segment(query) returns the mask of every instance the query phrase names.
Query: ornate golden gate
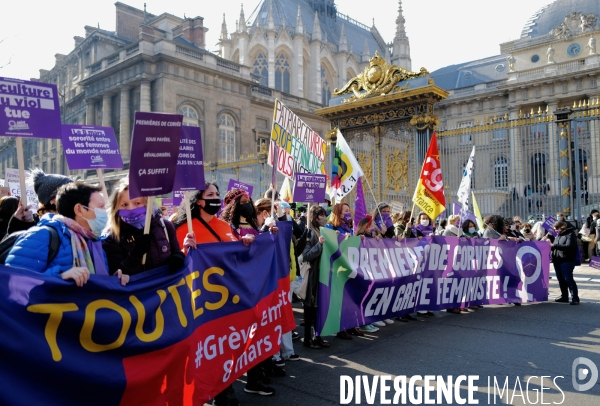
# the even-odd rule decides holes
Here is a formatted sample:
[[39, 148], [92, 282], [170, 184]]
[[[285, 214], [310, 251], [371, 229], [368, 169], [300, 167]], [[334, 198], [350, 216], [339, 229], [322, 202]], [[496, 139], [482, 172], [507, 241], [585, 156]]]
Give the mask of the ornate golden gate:
[[[341, 89], [336, 89], [328, 107], [316, 111], [316, 113], [329, 120], [333, 130], [327, 134], [327, 142], [336, 143], [336, 128], [340, 130], [355, 154], [365, 174], [366, 181], [372, 186], [373, 195], [367, 190], [370, 186], [364, 185], [368, 209], [374, 208], [373, 194], [379, 202], [384, 201], [391, 203], [395, 212], [411, 206], [410, 201], [432, 132], [439, 121], [434, 113], [434, 105], [448, 96], [447, 92], [434, 84], [427, 71], [423, 68], [418, 72], [411, 72], [394, 65], [390, 65], [376, 53], [363, 72], [351, 80]], [[352, 193], [347, 200], [353, 202]]]

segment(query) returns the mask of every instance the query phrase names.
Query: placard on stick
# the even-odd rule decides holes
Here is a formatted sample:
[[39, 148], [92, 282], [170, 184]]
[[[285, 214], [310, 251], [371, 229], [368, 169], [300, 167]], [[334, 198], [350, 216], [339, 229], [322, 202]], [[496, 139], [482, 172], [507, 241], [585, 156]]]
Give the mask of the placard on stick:
[[324, 202], [326, 185], [326, 175], [295, 173], [295, 180], [294, 193], [293, 198], [294, 202], [315, 203], [320, 203]]
[[112, 127], [89, 126], [83, 125], [69, 125], [62, 125], [62, 142], [68, 166], [70, 170], [90, 169], [119, 169], [123, 168], [123, 163], [118, 144]]
[[239, 189], [247, 192], [249, 196], [252, 196], [253, 188], [253, 186], [236, 180], [234, 179], [230, 179], [227, 191], [229, 191], [233, 189]]
[[[61, 139], [61, 120], [57, 89], [56, 85], [52, 84], [0, 77], [0, 136], [15, 137], [19, 175], [20, 190], [26, 190], [25, 179], [24, 157], [22, 137], [32, 137], [50, 139]], [[26, 205], [26, 199], [22, 195], [22, 203]]]
[[183, 126], [181, 132], [181, 134], [174, 189], [178, 191], [184, 191], [185, 210], [187, 218], [188, 232], [192, 234], [192, 223], [189, 193], [193, 190], [204, 190], [205, 183], [202, 144], [200, 128], [191, 126]]
[[134, 122], [132, 141], [131, 156], [129, 176], [130, 183], [129, 188], [130, 198], [145, 196], [155, 196], [170, 193], [173, 189], [175, 179], [183, 116], [175, 114], [142, 112], [136, 112]]

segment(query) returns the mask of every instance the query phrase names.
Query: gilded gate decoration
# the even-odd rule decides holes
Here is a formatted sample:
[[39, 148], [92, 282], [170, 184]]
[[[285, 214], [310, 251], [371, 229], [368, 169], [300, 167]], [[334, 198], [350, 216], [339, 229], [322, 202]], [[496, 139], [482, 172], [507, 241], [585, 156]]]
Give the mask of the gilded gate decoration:
[[393, 152], [386, 154], [386, 174], [387, 178], [386, 185], [387, 189], [393, 190], [397, 193], [399, 193], [404, 189], [408, 188], [409, 183], [408, 180], [409, 152], [410, 148], [410, 144], [407, 144], [406, 149], [403, 151], [395, 148]]
[[376, 51], [374, 56], [369, 60], [369, 66], [365, 68], [363, 72], [356, 77], [352, 79], [341, 89], [334, 89], [333, 96], [339, 96], [352, 93], [354, 94], [348, 99], [344, 99], [344, 103], [348, 103], [375, 96], [384, 95], [399, 92], [408, 89], [410, 84], [398, 85], [399, 82], [415, 78], [429, 75], [429, 73], [425, 68], [421, 68], [420, 72], [412, 72], [395, 65], [389, 65]]
[[[342, 89], [336, 89], [328, 106], [315, 112], [321, 116], [330, 120], [332, 128], [339, 128], [347, 142], [353, 150], [372, 187], [373, 194], [365, 192], [368, 205], [372, 208], [376, 201], [396, 202], [402, 207], [410, 207], [410, 200], [422, 160], [432, 133], [439, 122], [434, 112], [434, 105], [448, 96], [448, 92], [436, 86], [424, 67], [418, 72], [411, 72], [397, 66], [389, 64], [376, 52], [362, 73], [348, 82]], [[350, 98], [343, 97], [351, 94]]]

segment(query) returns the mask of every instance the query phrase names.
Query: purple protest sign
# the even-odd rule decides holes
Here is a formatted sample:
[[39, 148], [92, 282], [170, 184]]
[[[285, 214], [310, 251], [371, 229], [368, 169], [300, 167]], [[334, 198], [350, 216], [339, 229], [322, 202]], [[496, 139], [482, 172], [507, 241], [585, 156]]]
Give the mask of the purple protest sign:
[[161, 201], [161, 205], [167, 208], [167, 213], [169, 216], [173, 214], [173, 198], [163, 198]]
[[123, 163], [115, 136], [114, 129], [111, 127], [87, 126], [83, 125], [62, 125], [62, 143], [68, 165], [70, 170], [89, 169], [118, 169], [123, 168]]
[[56, 85], [52, 84], [0, 77], [0, 136], [48, 138], [61, 139], [61, 120], [57, 89]]
[[236, 180], [234, 179], [230, 179], [227, 191], [229, 191], [235, 188], [235, 189], [239, 189], [243, 190], [247, 192], [249, 196], [252, 196], [253, 188], [253, 186]]
[[319, 280], [317, 329], [320, 335], [327, 335], [350, 328], [418, 311], [439, 310], [477, 305], [548, 301], [550, 244], [542, 242], [515, 242], [473, 238], [469, 239], [453, 237], [426, 237], [422, 239], [405, 239], [399, 242], [395, 240], [338, 236], [334, 231], [322, 228], [320, 233], [326, 238], [321, 257]]
[[190, 190], [200, 190], [204, 189], [205, 185], [202, 145], [200, 128], [192, 126], [183, 126], [181, 130], [181, 135], [175, 180], [174, 189], [183, 191]]
[[173, 203], [174, 207], [179, 207], [184, 197], [184, 192], [182, 191], [173, 191]]
[[180, 139], [183, 116], [175, 114], [140, 112], [136, 112], [134, 121], [131, 154], [129, 177], [130, 182], [129, 191], [131, 198], [143, 196], [153, 196], [170, 193], [173, 189], [180, 143]]
[[556, 221], [557, 220], [550, 216], [542, 223], [542, 227], [548, 231], [549, 233], [555, 237], [558, 235], [558, 231], [557, 233], [553, 226]]
[[295, 179], [293, 202], [314, 203], [323, 203], [325, 198], [326, 179], [326, 175], [297, 173], [296, 172]]
[[596, 256], [592, 256], [592, 257], [589, 263], [589, 266], [596, 269], [600, 269], [600, 258]]

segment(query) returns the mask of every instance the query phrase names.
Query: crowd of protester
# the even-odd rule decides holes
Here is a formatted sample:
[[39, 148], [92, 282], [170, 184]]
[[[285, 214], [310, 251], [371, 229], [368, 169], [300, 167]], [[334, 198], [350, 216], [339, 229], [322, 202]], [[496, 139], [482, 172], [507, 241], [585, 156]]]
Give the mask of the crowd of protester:
[[[477, 221], [454, 215], [436, 222], [425, 213], [394, 212], [389, 204], [381, 203], [353, 229], [353, 213], [348, 203], [312, 205], [308, 212], [298, 205], [293, 213], [289, 203], [279, 200], [278, 193], [271, 190], [255, 202], [244, 190], [233, 189], [224, 194], [223, 209], [219, 187], [214, 183], [207, 182], [204, 189], [193, 193], [168, 219], [165, 207], [152, 207], [149, 233], [144, 232], [148, 200], [143, 197], [130, 199], [128, 178], [119, 181], [108, 201], [99, 187], [83, 182], [75, 182], [66, 176], [46, 174], [37, 169], [32, 171], [32, 180], [40, 203], [35, 213], [30, 206], [23, 207], [17, 198], [11, 196], [0, 198], [0, 238], [9, 238], [14, 232], [21, 233], [8, 253], [5, 264], [55, 276], [83, 286], [92, 274], [115, 276], [126, 286], [130, 276], [164, 266], [171, 272], [182, 269], [187, 253], [201, 244], [216, 242], [241, 242], [248, 247], [260, 233], [278, 234], [277, 222], [288, 221], [293, 223], [290, 265], [290, 275], [293, 280], [304, 262], [310, 264], [305, 298], [301, 300], [304, 312], [302, 346], [311, 349], [320, 349], [331, 346], [327, 340], [315, 334], [317, 313], [319, 271], [325, 238], [320, 231], [323, 226], [343, 235], [356, 235], [362, 238], [389, 239], [422, 238], [437, 235], [469, 239], [480, 238], [514, 241], [541, 241], [551, 244], [551, 255], [562, 295], [554, 301], [579, 304], [577, 286], [573, 277], [574, 268], [580, 259], [578, 239], [586, 242], [585, 257], [590, 258], [596, 254], [596, 236], [600, 221], [600, 212], [593, 210], [580, 231], [559, 212], [553, 225], [555, 233], [548, 232], [532, 215], [524, 222], [518, 217], [511, 218], [493, 214], [483, 218], [483, 229], [478, 228]], [[296, 331], [282, 336], [280, 353], [247, 371], [246, 392], [261, 395], [273, 395], [274, 389], [268, 386], [271, 378], [285, 376], [285, 363], [301, 358], [294, 351], [293, 339], [300, 337]], [[339, 339], [349, 340], [353, 337], [375, 332], [396, 321], [405, 323], [422, 318], [435, 317], [434, 312], [421, 312], [381, 321], [336, 333]], [[215, 397], [215, 405], [238, 405], [232, 386]], [[472, 311], [484, 306], [446, 310], [455, 314]], [[187, 203], [190, 209], [192, 233], [188, 229], [188, 215], [185, 209]]]

